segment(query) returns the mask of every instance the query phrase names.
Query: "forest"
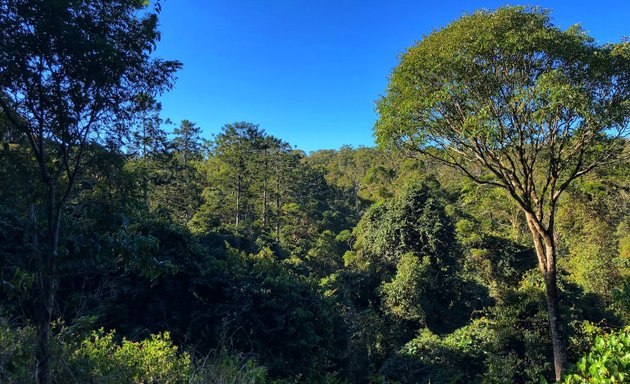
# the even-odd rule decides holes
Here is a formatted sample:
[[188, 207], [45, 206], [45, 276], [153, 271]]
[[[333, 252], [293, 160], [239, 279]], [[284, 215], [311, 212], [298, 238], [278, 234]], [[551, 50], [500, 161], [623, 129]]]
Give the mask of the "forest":
[[173, 86], [182, 63], [154, 57], [159, 40], [159, 6], [138, 0], [0, 0], [0, 383], [153, 383], [314, 384], [581, 383], [622, 383], [630, 380], [630, 42], [600, 45], [579, 27], [561, 29], [552, 23], [549, 11], [528, 7], [507, 7], [468, 14], [423, 38], [403, 53], [378, 104], [374, 147], [344, 147], [305, 153], [251, 121], [228, 122], [210, 139], [192, 119], [174, 123], [162, 116], [159, 97]]

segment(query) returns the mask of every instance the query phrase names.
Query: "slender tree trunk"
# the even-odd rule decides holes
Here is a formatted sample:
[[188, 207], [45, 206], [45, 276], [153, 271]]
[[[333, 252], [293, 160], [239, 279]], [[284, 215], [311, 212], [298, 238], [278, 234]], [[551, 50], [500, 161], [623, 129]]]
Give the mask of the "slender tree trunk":
[[142, 126], [143, 130], [142, 137], [142, 157], [145, 158], [146, 156], [146, 142], [147, 138], [146, 127], [146, 120], [144, 120]]
[[567, 361], [566, 351], [561, 316], [560, 318], [559, 300], [558, 300], [556, 279], [554, 271], [553, 276], [549, 275], [545, 277], [545, 285], [547, 297], [547, 302], [553, 351], [554, 359], [554, 367], [556, 380], [559, 381], [566, 369]]
[[40, 384], [51, 384], [51, 377], [49, 361], [50, 361], [50, 348], [49, 341], [50, 327], [52, 311], [52, 301], [50, 295], [52, 292], [50, 278], [40, 273], [40, 291], [37, 305], [36, 326], [36, 339], [37, 381]]
[[355, 212], [358, 216], [360, 213], [360, 200], [359, 196], [360, 184], [358, 180], [355, 180], [353, 184], [354, 200], [355, 200], [354, 205]]
[[526, 213], [528, 225], [532, 234], [534, 244], [539, 263], [539, 267], [544, 279], [550, 330], [554, 362], [554, 369], [556, 381], [559, 381], [566, 369], [567, 363], [567, 358], [559, 302], [557, 282], [556, 257], [557, 252], [553, 235], [553, 229], [541, 234], [534, 221], [536, 220], [532, 214]]
[[58, 252], [59, 231], [62, 207], [56, 203], [56, 188], [51, 182], [48, 186], [47, 218], [48, 222], [48, 242], [49, 248], [47, 252], [40, 253], [38, 260], [39, 278], [35, 312], [36, 332], [36, 342], [37, 380], [39, 384], [50, 384], [52, 380], [50, 369], [50, 359], [51, 355], [50, 346], [50, 327], [54, 303], [55, 291], [56, 267]]
[[556, 251], [555, 242], [552, 238], [547, 239], [545, 248], [548, 259], [554, 261], [548, 264], [547, 272], [544, 276], [550, 327], [554, 359], [554, 366], [556, 381], [559, 381], [566, 369], [567, 363], [566, 348], [564, 339], [563, 324], [561, 319], [557, 285], [556, 256]]
[[263, 228], [266, 228], [267, 224], [267, 196], [266, 181], [263, 185], [263, 195], [262, 214], [262, 224]]
[[276, 242], [279, 242], [280, 238], [281, 217], [281, 206], [280, 189], [281, 185], [280, 180], [279, 171], [280, 170], [276, 169], [276, 197], [275, 201], [276, 209], [276, 226], [275, 230], [276, 234]]
[[262, 209], [262, 226], [265, 230], [267, 226], [267, 202], [268, 198], [267, 187], [267, 180], [269, 172], [269, 166], [268, 153], [267, 148], [264, 148], [263, 157], [264, 155], [264, 171], [262, 176], [263, 180], [262, 179], [263, 184]]
[[237, 232], [239, 227], [240, 221], [240, 208], [241, 188], [241, 178], [240, 174], [237, 178], [237, 182], [236, 201], [236, 216], [235, 221]]

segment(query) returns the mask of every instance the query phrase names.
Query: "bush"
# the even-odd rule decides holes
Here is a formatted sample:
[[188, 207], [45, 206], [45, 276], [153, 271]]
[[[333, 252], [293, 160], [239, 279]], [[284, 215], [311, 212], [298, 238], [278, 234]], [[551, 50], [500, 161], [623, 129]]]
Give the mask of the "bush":
[[441, 336], [434, 334], [427, 329], [421, 330], [415, 339], [408, 342], [394, 357], [387, 360], [381, 369], [382, 378], [405, 384], [471, 383], [480, 381], [480, 377], [484, 369], [484, 359], [483, 348], [487, 346], [492, 335], [491, 322], [485, 318], [481, 318], [474, 321], [465, 327], [461, 328], [450, 334]]
[[[90, 336], [84, 338], [72, 328], [57, 323], [51, 340], [53, 355], [50, 363], [57, 384], [194, 384], [290, 384], [294, 381], [272, 381], [267, 374], [267, 368], [258, 364], [250, 355], [224, 349], [201, 360], [195, 359], [185, 352], [181, 352], [172, 342], [168, 332], [151, 335], [148, 339], [136, 342], [121, 338], [113, 331], [106, 332], [102, 329], [92, 332]], [[33, 327], [27, 325], [21, 327], [0, 316], [0, 384], [21, 384], [35, 381], [35, 333]], [[316, 381], [323, 384], [338, 383], [332, 375], [322, 374]]]
[[255, 361], [242, 354], [230, 353], [223, 349], [212, 359], [199, 362], [196, 369], [192, 373], [189, 383], [194, 384], [264, 384], [268, 382], [266, 368], [257, 365]]
[[30, 382], [34, 380], [34, 348], [35, 344], [34, 329], [30, 327], [25, 327], [21, 328], [13, 326], [8, 320], [0, 317], [0, 383], [8, 383], [6, 384]]
[[568, 374], [562, 383], [566, 384], [589, 383], [622, 383], [630, 377], [630, 326], [624, 329], [604, 336], [597, 336], [593, 346], [588, 354], [580, 359], [576, 364], [574, 373]]
[[191, 357], [186, 353], [178, 353], [178, 348], [171, 343], [169, 332], [158, 334], [140, 342], [134, 342], [123, 338], [120, 343], [116, 342], [114, 331], [106, 333], [102, 329], [93, 332], [92, 336], [82, 342], [79, 347], [71, 356], [71, 363], [74, 379], [84, 383], [92, 382], [118, 384], [149, 384], [153, 383], [168, 384], [187, 383], [191, 372]]

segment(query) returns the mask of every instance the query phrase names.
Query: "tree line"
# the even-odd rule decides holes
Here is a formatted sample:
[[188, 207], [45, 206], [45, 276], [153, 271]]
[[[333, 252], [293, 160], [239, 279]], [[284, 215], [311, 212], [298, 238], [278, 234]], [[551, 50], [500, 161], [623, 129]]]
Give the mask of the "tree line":
[[627, 360], [630, 301], [630, 244], [628, 130], [629, 43], [599, 45], [576, 26], [563, 31], [551, 24], [548, 12], [535, 8], [509, 7], [473, 13], [424, 38], [403, 55], [378, 106], [377, 148], [343, 148], [306, 154], [251, 122], [228, 123], [213, 138], [202, 138], [202, 128], [189, 119], [174, 124], [161, 118], [159, 96], [171, 87], [181, 63], [153, 58], [160, 6], [137, 1], [41, 2], [18, 0], [0, 4], [0, 155], [0, 380], [11, 383], [143, 382], [344, 383], [522, 383], [548, 381], [585, 382], [596, 375], [623, 380]]

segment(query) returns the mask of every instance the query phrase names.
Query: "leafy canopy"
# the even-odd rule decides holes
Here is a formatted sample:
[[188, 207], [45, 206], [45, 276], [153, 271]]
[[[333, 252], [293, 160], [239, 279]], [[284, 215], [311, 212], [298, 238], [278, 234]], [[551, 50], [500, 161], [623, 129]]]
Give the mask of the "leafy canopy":
[[573, 179], [614, 158], [621, 149], [629, 130], [630, 42], [599, 46], [576, 25], [563, 31], [551, 24], [548, 13], [537, 8], [505, 7], [492, 12], [479, 10], [426, 37], [402, 55], [401, 61], [392, 74], [386, 94], [378, 103], [379, 120], [376, 125], [377, 142], [382, 145], [402, 147], [425, 153], [457, 168], [476, 181], [505, 187], [526, 211], [535, 212], [545, 199], [555, 201]]
[[629, 377], [630, 363], [630, 326], [623, 329], [605, 336], [597, 336], [593, 346], [587, 355], [583, 357], [577, 362], [575, 372], [567, 376], [563, 382], [564, 384], [579, 383], [622, 383]]
[[0, 4], [0, 81], [0, 108], [13, 129], [26, 137], [38, 162], [43, 182], [48, 183], [56, 181], [63, 175], [69, 180], [73, 180], [78, 172], [86, 145], [90, 143], [118, 143], [130, 137], [131, 125], [138, 113], [155, 105], [154, 97], [172, 86], [174, 72], [182, 66], [178, 61], [166, 61], [152, 57], [152, 53], [160, 37], [157, 27], [158, 3], [154, 12], [146, 7], [145, 1], [136, 0], [90, 1], [60, 0], [52, 1], [11, 0]]

